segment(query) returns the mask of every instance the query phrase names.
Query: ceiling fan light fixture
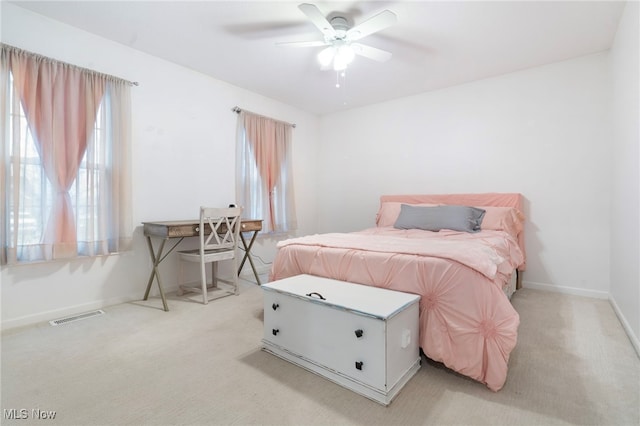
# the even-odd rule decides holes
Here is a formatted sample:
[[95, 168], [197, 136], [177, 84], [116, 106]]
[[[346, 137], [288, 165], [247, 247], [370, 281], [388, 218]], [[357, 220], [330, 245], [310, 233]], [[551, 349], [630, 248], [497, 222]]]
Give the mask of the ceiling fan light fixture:
[[337, 58], [339, 57], [341, 61], [347, 64], [350, 64], [353, 60], [355, 56], [355, 53], [353, 49], [350, 45], [343, 45], [337, 48], [336, 57]]
[[333, 69], [336, 71], [341, 71], [346, 69], [348, 65], [354, 60], [355, 54], [353, 50], [350, 45], [344, 44], [333, 48], [335, 53], [333, 60]]
[[337, 56], [334, 58], [333, 65], [333, 69], [336, 71], [342, 71], [346, 69], [348, 64], [342, 60]]
[[332, 62], [336, 53], [334, 48], [335, 47], [331, 46], [324, 49], [320, 52], [318, 53], [317, 58], [322, 67], [328, 67]]

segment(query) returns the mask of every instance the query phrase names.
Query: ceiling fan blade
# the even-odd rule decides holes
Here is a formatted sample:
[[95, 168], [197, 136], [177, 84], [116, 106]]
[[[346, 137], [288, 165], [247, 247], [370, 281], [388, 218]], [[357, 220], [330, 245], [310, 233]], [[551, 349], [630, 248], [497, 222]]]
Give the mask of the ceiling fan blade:
[[280, 42], [276, 43], [276, 45], [284, 47], [312, 47], [325, 46], [329, 44], [323, 41], [296, 41], [294, 42]]
[[326, 18], [315, 5], [306, 3], [302, 3], [298, 7], [311, 21], [325, 36], [331, 37], [335, 36], [335, 30]]
[[386, 28], [397, 22], [397, 16], [391, 10], [384, 10], [365, 21], [347, 31], [347, 38], [353, 41], [358, 40], [368, 35]]
[[384, 62], [389, 60], [393, 56], [390, 52], [376, 48], [371, 46], [365, 45], [358, 43], [352, 43], [351, 46], [355, 54], [374, 60], [380, 62]]

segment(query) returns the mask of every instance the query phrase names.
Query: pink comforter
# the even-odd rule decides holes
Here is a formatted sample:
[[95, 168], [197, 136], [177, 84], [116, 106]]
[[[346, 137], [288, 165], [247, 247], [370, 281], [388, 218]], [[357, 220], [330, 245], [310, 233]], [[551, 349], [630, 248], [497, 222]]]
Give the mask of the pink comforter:
[[420, 345], [426, 356], [462, 374], [486, 384], [490, 389], [497, 391], [502, 388], [506, 380], [509, 355], [516, 345], [519, 317], [502, 290], [514, 269], [524, 260], [517, 241], [507, 233], [500, 231], [483, 231], [474, 234], [445, 230], [438, 232], [415, 230], [400, 230], [389, 227], [380, 227], [352, 233], [315, 235], [281, 241], [271, 272], [270, 280], [276, 280], [304, 273], [411, 293], [420, 295]]

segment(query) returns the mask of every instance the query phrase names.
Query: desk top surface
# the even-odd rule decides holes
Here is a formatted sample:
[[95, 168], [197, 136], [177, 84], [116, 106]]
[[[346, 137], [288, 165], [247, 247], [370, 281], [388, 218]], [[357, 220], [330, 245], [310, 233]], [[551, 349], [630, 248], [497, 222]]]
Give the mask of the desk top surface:
[[[199, 224], [199, 219], [198, 218], [190, 220], [182, 220], [160, 221], [146, 221], [142, 222], [143, 225], [150, 224], [154, 225], [171, 226], [178, 226], [194, 224]], [[244, 223], [263, 222], [263, 219], [249, 219], [241, 218], [241, 222]]]
[[[192, 220], [158, 221], [143, 222], [143, 231], [145, 236], [154, 236], [168, 238], [174, 238], [196, 236], [198, 235], [199, 219], [195, 219]], [[241, 219], [241, 231], [244, 232], [261, 231], [262, 227], [262, 219]]]

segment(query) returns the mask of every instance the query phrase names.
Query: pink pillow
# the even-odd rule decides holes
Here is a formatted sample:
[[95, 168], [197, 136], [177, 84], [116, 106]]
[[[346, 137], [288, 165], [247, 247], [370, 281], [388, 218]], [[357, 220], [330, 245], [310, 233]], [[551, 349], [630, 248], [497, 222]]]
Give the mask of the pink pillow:
[[500, 230], [505, 231], [515, 237], [523, 230], [525, 217], [519, 210], [513, 207], [480, 206], [475, 206], [486, 211], [481, 225], [481, 229], [494, 230]]
[[376, 227], [388, 227], [394, 225], [400, 213], [402, 204], [408, 204], [414, 206], [426, 206], [430, 207], [437, 206], [437, 204], [430, 204], [424, 203], [418, 204], [414, 204], [403, 202], [388, 202], [386, 201], [381, 203], [381, 205], [376, 217]]

